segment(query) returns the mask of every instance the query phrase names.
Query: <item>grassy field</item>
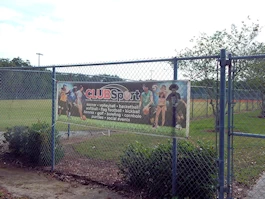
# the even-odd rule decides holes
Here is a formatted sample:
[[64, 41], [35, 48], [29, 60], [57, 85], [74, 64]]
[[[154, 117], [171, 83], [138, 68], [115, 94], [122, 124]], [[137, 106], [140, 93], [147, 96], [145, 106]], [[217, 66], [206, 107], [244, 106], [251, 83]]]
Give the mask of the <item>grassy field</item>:
[[140, 135], [131, 133], [123, 134], [114, 134], [110, 136], [106, 136], [98, 137], [95, 138], [82, 143], [74, 145], [75, 150], [79, 152], [79, 153], [88, 157], [91, 158], [103, 160], [113, 160], [118, 162], [120, 155], [121, 155], [128, 144], [134, 143], [137, 141], [141, 143], [145, 146], [148, 147], [152, 147], [160, 143], [164, 143], [168, 142], [168, 138], [164, 138], [145, 135]]
[[[169, 138], [164, 138], [156, 136], [139, 135], [130, 133], [117, 133], [110, 136], [102, 136], [91, 139], [74, 146], [77, 152], [91, 158], [109, 160], [118, 160], [119, 156], [128, 144], [138, 141], [147, 146], [153, 146], [159, 143], [167, 142]], [[246, 185], [253, 184], [258, 175], [264, 171], [265, 159], [265, 139], [261, 139], [240, 137], [234, 137], [234, 174], [237, 181]], [[1, 110], [0, 115], [0, 131], [4, 131], [7, 127], [11, 127], [17, 125], [31, 125], [39, 120], [51, 123], [51, 100], [2, 100], [0, 103]], [[214, 133], [214, 117], [208, 117], [212, 112], [210, 105], [202, 101], [198, 101], [191, 104], [191, 112], [194, 118], [201, 118], [190, 121], [190, 140], [195, 141], [200, 140], [209, 142], [215, 145], [216, 139], [216, 133]], [[265, 134], [265, 121], [256, 117], [260, 111], [250, 111], [246, 113], [246, 109], [251, 110], [258, 107], [258, 103], [240, 102], [240, 108], [238, 102], [235, 106], [235, 109], [245, 110], [243, 113], [234, 115], [234, 121], [235, 131], [245, 132], [246, 133]], [[133, 124], [119, 123], [118, 126], [121, 131], [137, 131], [161, 135], [166, 135], [170, 137], [172, 129], [164, 127], [153, 130], [150, 126]], [[117, 123], [97, 120], [89, 120], [83, 121], [74, 118], [70, 121], [81, 125], [71, 125], [71, 131], [77, 130], [82, 131], [92, 127], [103, 128], [117, 128]], [[61, 122], [69, 122], [65, 116], [61, 116], [60, 121], [56, 123], [56, 127], [59, 131], [63, 131], [67, 130], [67, 125]], [[183, 132], [178, 133], [183, 134]]]
[[2, 131], [6, 129], [7, 127], [11, 127], [15, 125], [30, 125], [33, 123], [37, 122], [38, 120], [45, 121], [51, 123], [51, 106], [52, 102], [49, 100], [0, 100], [0, 105], [1, 109], [0, 116], [0, 130]]
[[[153, 147], [159, 143], [166, 143], [171, 139], [152, 136], [131, 134], [130, 133], [122, 134], [114, 134], [110, 136], [97, 137], [86, 141], [80, 144], [74, 145], [75, 150], [81, 154], [91, 158], [105, 160], [112, 160], [117, 161], [119, 156], [121, 155], [127, 145], [137, 141], [147, 146]], [[249, 186], [255, 183], [255, 181], [264, 170], [265, 160], [265, 139], [261, 139], [241, 137], [234, 137], [234, 176], [237, 182]], [[190, 131], [190, 137], [189, 139], [195, 143], [198, 140], [210, 143], [215, 147], [216, 139], [216, 134], [213, 130], [214, 118], [205, 118], [207, 119], [196, 120], [191, 122]], [[238, 131], [248, 133], [265, 134], [265, 128], [264, 119], [260, 119], [256, 117], [259, 112], [255, 111], [242, 114], [236, 114], [234, 118], [235, 122], [235, 131]]]
[[[0, 116], [0, 131], [4, 131], [8, 127], [16, 125], [30, 125], [35, 122], [39, 120], [44, 121], [51, 123], [51, 119], [52, 109], [51, 111], [52, 101], [50, 100], [0, 100], [0, 105], [1, 109]], [[205, 100], [192, 100], [190, 106], [190, 118], [194, 119], [211, 116], [213, 115], [212, 107], [211, 107], [210, 103]], [[259, 108], [259, 103], [254, 101], [238, 101], [235, 105], [234, 112], [242, 112], [254, 110]], [[59, 130], [65, 130], [68, 128], [64, 126], [66, 125], [58, 124]], [[66, 121], [66, 118], [62, 117], [61, 121]], [[91, 125], [99, 123], [97, 121]], [[107, 125], [111, 125], [109, 122]]]

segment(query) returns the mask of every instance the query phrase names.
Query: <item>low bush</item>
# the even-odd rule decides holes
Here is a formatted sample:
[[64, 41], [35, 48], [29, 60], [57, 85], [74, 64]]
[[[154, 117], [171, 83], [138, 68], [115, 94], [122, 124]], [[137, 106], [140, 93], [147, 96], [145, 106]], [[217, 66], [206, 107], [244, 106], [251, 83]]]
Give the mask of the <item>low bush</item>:
[[[5, 139], [9, 144], [9, 149], [12, 154], [20, 157], [26, 159], [30, 163], [34, 165], [46, 166], [51, 165], [52, 158], [51, 151], [52, 153], [51, 136], [51, 127], [47, 122], [38, 122], [33, 124], [29, 127], [25, 126], [15, 126], [11, 128], [7, 128], [7, 130], [4, 134]], [[57, 131], [55, 131], [55, 163], [58, 163], [59, 161], [64, 155], [63, 149], [59, 141], [59, 136]]]
[[[172, 145], [170, 142], [167, 144], [161, 144], [153, 148], [147, 148], [139, 143], [129, 145], [121, 157], [119, 165], [120, 170], [126, 182], [133, 187], [140, 189], [145, 192], [147, 198], [172, 198]], [[217, 172], [215, 160], [216, 160], [216, 152], [210, 145], [199, 142], [196, 145], [188, 141], [183, 140], [178, 142], [177, 149], [178, 152], [177, 157], [177, 171], [176, 176], [177, 182], [176, 186], [177, 188], [177, 198], [179, 199], [183, 198], [196, 199], [214, 198], [216, 189], [216, 172]]]

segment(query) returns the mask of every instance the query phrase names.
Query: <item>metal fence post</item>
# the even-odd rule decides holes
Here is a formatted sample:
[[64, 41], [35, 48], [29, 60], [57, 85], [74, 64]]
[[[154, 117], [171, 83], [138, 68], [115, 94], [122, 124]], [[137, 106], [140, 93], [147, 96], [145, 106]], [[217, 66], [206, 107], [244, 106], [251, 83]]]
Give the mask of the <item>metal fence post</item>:
[[227, 110], [228, 116], [228, 122], [227, 126], [228, 130], [227, 137], [227, 199], [231, 199], [232, 198], [231, 187], [231, 154], [232, 150], [231, 141], [232, 131], [231, 133], [232, 126], [231, 122], [232, 110], [232, 71], [231, 58], [231, 54], [228, 55], [229, 59], [229, 62], [228, 67], [229, 65], [228, 72], [228, 112]]
[[220, 55], [220, 102], [220, 115], [219, 120], [220, 118], [219, 125], [219, 195], [218, 199], [224, 199], [224, 194], [225, 190], [224, 185], [224, 163], [225, 149], [224, 151], [225, 146], [224, 141], [225, 143], [225, 127], [224, 129], [225, 121], [225, 107], [226, 99], [225, 95], [226, 91], [226, 81], [225, 77], [226, 67], [226, 50], [224, 49], [222, 49]]
[[206, 97], [206, 117], [208, 117], [208, 94]]
[[250, 110], [249, 109], [248, 107], [249, 107], [248, 99], [247, 98], [246, 105], [246, 111]]
[[[175, 129], [176, 121], [176, 108], [174, 104], [173, 108], [172, 121], [172, 143], [173, 141], [172, 146], [172, 196], [175, 197], [177, 196], [177, 141]], [[177, 62], [177, 58], [174, 58], [173, 62], [174, 66], [173, 71], [174, 69], [174, 75], [173, 79], [176, 80], [177, 80], [178, 72], [177, 73], [178, 67]]]
[[68, 123], [68, 127], [67, 132], [68, 140], [70, 136], [70, 123]]
[[191, 119], [195, 118], [194, 117], [194, 96], [192, 93], [191, 96], [192, 100], [191, 98], [192, 103], [191, 114]]
[[51, 135], [52, 133], [51, 140], [51, 149], [52, 147], [51, 154], [51, 160], [52, 158], [51, 164], [51, 168], [52, 172], [54, 170], [55, 162], [55, 116], [56, 112], [55, 109], [56, 93], [56, 74], [55, 67], [53, 67], [52, 70], [52, 130]]

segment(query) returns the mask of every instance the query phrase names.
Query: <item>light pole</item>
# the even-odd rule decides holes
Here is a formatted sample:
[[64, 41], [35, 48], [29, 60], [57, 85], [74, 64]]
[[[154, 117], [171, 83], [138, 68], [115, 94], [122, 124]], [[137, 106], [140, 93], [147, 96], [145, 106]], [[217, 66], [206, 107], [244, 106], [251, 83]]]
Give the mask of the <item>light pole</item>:
[[152, 79], [152, 75], [154, 71], [155, 70], [150, 70], [151, 76], [151, 81]]
[[42, 55], [43, 57], [43, 54], [39, 53], [35, 53], [38, 55], [38, 66], [40, 66], [40, 56]]

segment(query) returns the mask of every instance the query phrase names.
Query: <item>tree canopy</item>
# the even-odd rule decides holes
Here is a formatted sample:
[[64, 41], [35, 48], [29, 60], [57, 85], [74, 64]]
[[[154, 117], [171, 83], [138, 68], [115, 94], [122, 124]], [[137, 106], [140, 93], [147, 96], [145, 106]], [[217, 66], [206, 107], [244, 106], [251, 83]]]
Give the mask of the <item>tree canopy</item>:
[[[256, 54], [260, 54], [265, 53], [265, 45], [263, 42], [259, 42], [257, 38], [262, 30], [260, 26], [258, 21], [254, 22], [248, 17], [246, 21], [242, 21], [241, 25], [239, 26], [232, 24], [230, 30], [225, 29], [221, 31], [217, 31], [210, 35], [203, 33], [189, 41], [193, 44], [191, 48], [186, 48], [177, 53], [177, 57], [205, 56], [206, 55], [220, 55], [220, 49], [224, 48], [234, 56], [251, 55]], [[189, 78], [192, 80], [211, 79], [216, 77], [216, 70], [217, 66], [216, 60], [204, 59], [206, 60], [183, 61], [179, 62], [179, 68], [184, 72], [184, 76]], [[237, 79], [248, 79], [253, 77], [253, 73], [260, 75], [260, 71], [265, 72], [264, 60], [257, 60], [253, 61], [239, 60], [237, 63]]]
[[25, 61], [19, 57], [15, 58], [12, 59], [12, 60], [5, 58], [0, 58], [0, 67], [27, 67], [31, 66], [30, 61], [28, 60]]
[[[203, 33], [189, 41], [193, 44], [191, 48], [186, 48], [177, 53], [176, 57], [191, 57], [195, 56], [218, 55], [220, 54], [220, 49], [225, 49], [234, 56], [245, 56], [250, 55], [265, 54], [265, 43], [258, 41], [257, 39], [262, 29], [259, 24], [259, 21], [253, 22], [249, 16], [245, 21], [242, 21], [240, 26], [232, 24], [230, 29], [228, 30], [217, 31], [210, 35]], [[241, 60], [233, 61], [233, 66], [235, 70], [234, 76], [235, 84], [235, 88], [256, 90], [259, 93], [261, 93], [261, 98], [263, 102], [262, 108], [264, 117], [265, 117], [265, 58], [263, 59]], [[195, 84], [208, 87], [213, 86], [213, 82], [217, 81], [217, 65], [219, 65], [216, 60], [204, 59], [205, 60], [182, 61], [179, 62], [179, 67], [184, 77], [191, 79]]]

